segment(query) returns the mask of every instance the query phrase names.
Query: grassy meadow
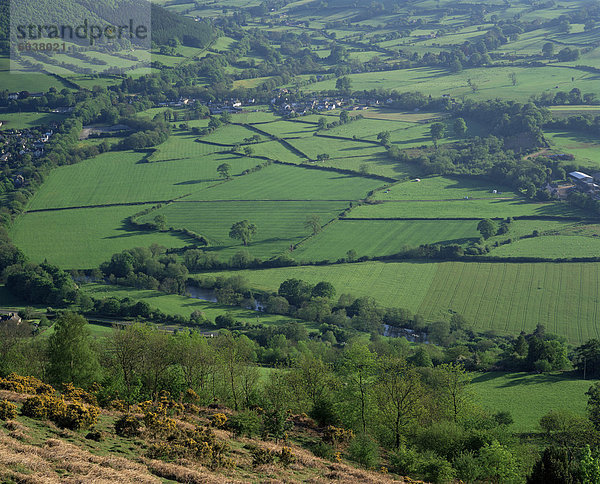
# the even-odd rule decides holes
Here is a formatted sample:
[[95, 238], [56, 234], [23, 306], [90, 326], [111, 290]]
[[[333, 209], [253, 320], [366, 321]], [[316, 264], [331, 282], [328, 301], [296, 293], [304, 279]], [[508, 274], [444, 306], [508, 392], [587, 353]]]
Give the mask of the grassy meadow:
[[10, 234], [12, 239], [26, 254], [34, 262], [43, 262], [44, 260], [68, 269], [86, 269], [97, 268], [100, 263], [110, 259], [111, 255], [126, 249], [140, 246], [147, 247], [154, 243], [170, 247], [182, 247], [191, 243], [189, 239], [164, 232], [129, 230], [124, 220], [131, 215], [152, 205], [138, 205], [136, 206], [125, 206], [60, 210], [56, 211], [26, 213], [18, 218]]
[[546, 325], [547, 331], [564, 336], [571, 343], [578, 344], [600, 336], [597, 319], [600, 309], [600, 300], [596, 297], [600, 289], [599, 263], [519, 263], [443, 262], [439, 263], [397, 262], [364, 262], [326, 267], [316, 266], [239, 271], [253, 286], [270, 291], [276, 290], [281, 282], [289, 278], [298, 278], [314, 283], [324, 280], [331, 282], [339, 293], [350, 293], [359, 296], [371, 295], [384, 306], [404, 307], [420, 314], [430, 321], [449, 319], [452, 313], [457, 312], [464, 315], [468, 322], [478, 331], [494, 331], [500, 334], [517, 334], [521, 331], [532, 331], [538, 323]]

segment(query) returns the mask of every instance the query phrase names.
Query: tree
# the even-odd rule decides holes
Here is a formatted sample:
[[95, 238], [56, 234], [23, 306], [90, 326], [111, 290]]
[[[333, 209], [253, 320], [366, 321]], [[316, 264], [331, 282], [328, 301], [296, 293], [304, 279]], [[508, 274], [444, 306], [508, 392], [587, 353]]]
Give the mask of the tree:
[[317, 215], [312, 215], [307, 217], [304, 224], [304, 228], [309, 229], [311, 230], [313, 235], [315, 235], [321, 231], [321, 220], [319, 216]]
[[166, 224], [167, 220], [165, 216], [162, 214], [160, 214], [154, 217], [154, 223], [157, 229], [162, 231], [166, 229]]
[[233, 239], [237, 239], [242, 241], [244, 246], [247, 246], [252, 238], [257, 232], [257, 228], [255, 224], [251, 224], [248, 220], [243, 220], [233, 224], [231, 228], [229, 233], [229, 237]]
[[388, 131], [383, 131], [377, 134], [377, 139], [380, 140], [381, 144], [385, 146], [389, 145], [391, 133]]
[[443, 123], [438, 122], [434, 123], [430, 126], [430, 134], [433, 140], [435, 145], [437, 146], [437, 141], [442, 138], [444, 137], [445, 129], [445, 127]]
[[227, 163], [223, 163], [217, 167], [217, 171], [219, 175], [223, 178], [228, 179], [230, 178], [231, 165]]
[[418, 418], [424, 411], [423, 399], [426, 394], [418, 372], [415, 368], [408, 366], [404, 360], [397, 358], [382, 357], [378, 363], [377, 379], [374, 388], [381, 425], [392, 432], [395, 448], [400, 447], [402, 429], [409, 424], [410, 420]]
[[334, 286], [329, 282], [325, 281], [321, 281], [314, 286], [311, 292], [311, 297], [321, 297], [331, 299], [334, 297], [336, 292]]
[[325, 161], [329, 159], [330, 159], [330, 155], [326, 153], [321, 153], [317, 155], [317, 161], [321, 161], [319, 162]]
[[71, 382], [78, 386], [86, 386], [92, 383], [98, 375], [99, 365], [96, 354], [93, 350], [91, 341], [87, 326], [88, 322], [84, 317], [72, 312], [65, 312], [58, 317], [54, 325], [54, 332], [49, 339], [48, 351], [49, 359], [48, 377], [53, 384], [60, 384], [64, 382]]
[[318, 130], [322, 130], [326, 128], [327, 126], [327, 119], [324, 117], [319, 117], [317, 122], [318, 124]]
[[244, 146], [243, 151], [246, 156], [251, 156], [254, 152], [253, 148], [249, 146]]
[[544, 57], [549, 58], [553, 57], [554, 53], [554, 44], [551, 42], [545, 42], [542, 48], [542, 52]]
[[366, 433], [368, 419], [369, 420], [372, 387], [375, 365], [374, 356], [365, 344], [355, 343], [344, 351], [342, 358], [342, 374], [347, 385], [345, 389], [348, 394], [344, 400], [347, 405], [348, 420], [357, 420], [363, 433]]
[[470, 383], [470, 378], [463, 366], [459, 364], [450, 363], [441, 365], [436, 368], [440, 375], [439, 388], [440, 396], [445, 400], [449, 408], [451, 414], [455, 422], [457, 422], [459, 414], [466, 405], [469, 399], [469, 395], [467, 388]]
[[485, 240], [492, 236], [496, 234], [496, 225], [492, 220], [488, 219], [483, 219], [477, 224], [477, 229]]
[[348, 77], [344, 76], [337, 79], [335, 87], [336, 87], [336, 89], [344, 93], [348, 93], [350, 91], [351, 87], [351, 79]]
[[349, 119], [349, 115], [347, 111], [345, 110], [343, 110], [340, 114], [340, 122], [341, 124], [345, 124], [348, 123]]
[[454, 135], [458, 138], [466, 137], [465, 136], [467, 132], [467, 126], [465, 120], [462, 118], [456, 118], [453, 124], [453, 127]]
[[517, 84], [517, 77], [515, 72], [512, 72], [508, 74], [508, 78], [510, 79], [513, 86], [516, 86]]

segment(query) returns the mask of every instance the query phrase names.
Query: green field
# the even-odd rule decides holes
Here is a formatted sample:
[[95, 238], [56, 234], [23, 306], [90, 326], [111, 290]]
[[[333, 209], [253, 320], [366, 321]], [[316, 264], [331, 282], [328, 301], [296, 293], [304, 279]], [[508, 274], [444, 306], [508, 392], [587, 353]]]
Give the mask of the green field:
[[[470, 97], [476, 99], [502, 98], [527, 101], [531, 95], [547, 90], [554, 90], [556, 85], [562, 90], [569, 91], [574, 88], [578, 88], [583, 92], [599, 92], [595, 74], [577, 70], [548, 66], [531, 68], [515, 67], [503, 67], [467, 69], [457, 73], [451, 73], [444, 69], [429, 67], [420, 67], [393, 71], [350, 74], [353, 89], [358, 90], [385, 89], [395, 89], [401, 92], [413, 90], [418, 84], [418, 90], [427, 95], [438, 96], [445, 94], [457, 97]], [[335, 80], [327, 80], [312, 84], [305, 89], [308, 91], [335, 90]], [[517, 85], [514, 87], [507, 76], [513, 72], [517, 75]], [[467, 85], [468, 78], [478, 88], [475, 92]]]
[[596, 237], [592, 237], [568, 235], [551, 235], [546, 236], [523, 239], [514, 242], [497, 248], [492, 250], [490, 255], [501, 257], [534, 257], [555, 258], [578, 257], [596, 257], [600, 256], [600, 238]]
[[362, 177], [342, 174], [331, 171], [325, 171], [287, 165], [273, 164], [257, 172], [239, 177], [229, 182], [197, 191], [182, 201], [231, 200], [357, 200], [364, 198], [370, 190], [382, 185], [380, 181]]
[[560, 153], [569, 153], [575, 156], [575, 163], [585, 167], [592, 167], [596, 169], [600, 168], [600, 138], [590, 134], [560, 131], [554, 131], [545, 133], [550, 142], [553, 151]]
[[226, 162], [230, 164], [234, 175], [257, 164], [256, 160], [242, 158], [228, 154], [215, 154], [165, 162], [143, 163], [144, 154], [135, 152], [109, 152], [76, 164], [58, 168], [52, 171], [41, 188], [36, 193], [28, 207], [29, 210], [64, 207], [70, 207], [117, 203], [123, 203], [167, 200], [195, 192], [201, 188], [220, 182], [216, 169], [222, 163]]
[[453, 244], [463, 244], [470, 241], [475, 241], [481, 236], [476, 228], [477, 221], [445, 221], [442, 225], [437, 221], [412, 221], [382, 220], [363, 221], [341, 220], [330, 225], [321, 232], [304, 243], [292, 253], [294, 258], [307, 261], [328, 260], [333, 261], [346, 256], [346, 252], [352, 249], [356, 251], [358, 257], [365, 256], [381, 256], [395, 254], [408, 247], [414, 247], [424, 244], [432, 243]]
[[305, 267], [240, 271], [242, 275], [259, 288], [275, 291], [281, 282], [289, 278], [300, 278], [312, 283], [325, 279], [335, 286], [338, 294], [348, 292], [358, 296], [371, 295], [384, 306], [405, 307], [421, 314], [431, 321], [449, 318], [452, 312], [460, 312], [477, 331], [495, 331], [501, 334], [517, 334], [521, 331], [532, 331], [538, 323], [545, 325], [548, 331], [565, 336], [572, 344], [580, 343], [600, 336], [598, 317], [600, 313], [600, 300], [597, 295], [600, 290], [599, 263], [486, 263], [464, 262], [422, 263], [398, 262], [368, 262], [353, 264], [343, 264], [327, 267]]
[[[452, 178], [437, 176], [433, 177], [423, 178], [418, 182], [414, 180], [397, 184], [383, 191], [376, 191], [374, 198], [376, 200], [442, 200], [472, 198], [504, 198], [519, 197], [510, 188], [501, 186], [485, 179], [469, 178]], [[492, 193], [495, 189], [498, 193]]]
[[30, 128], [36, 126], [46, 126], [50, 123], [55, 121], [59, 122], [65, 119], [64, 115], [53, 113], [40, 113], [34, 112], [12, 113], [0, 112], [0, 121], [3, 123], [1, 129], [17, 129]]
[[10, 234], [15, 244], [19, 246], [32, 261], [39, 262], [47, 261], [68, 269], [84, 269], [97, 268], [100, 263], [110, 259], [111, 255], [128, 248], [149, 246], [154, 243], [170, 247], [181, 247], [192, 243], [189, 239], [162, 232], [134, 231], [128, 230], [124, 222], [127, 217], [151, 205], [137, 205], [100, 208], [73, 209], [56, 211], [26, 213], [17, 219]]
[[208, 238], [213, 246], [207, 250], [216, 251], [222, 261], [244, 248], [241, 241], [230, 239], [228, 235], [231, 227], [234, 223], [245, 219], [257, 226], [257, 233], [247, 248], [248, 252], [254, 257], [267, 258], [283, 253], [289, 253], [290, 244], [296, 244], [309, 235], [309, 230], [303, 227], [308, 213], [318, 215], [324, 223], [338, 216], [347, 206], [347, 202], [306, 201], [308, 202], [251, 201], [188, 202], [175, 202], [148, 216], [152, 218], [158, 214], [164, 215], [169, 226], [187, 228]]
[[[373, 144], [347, 140], [334, 140], [327, 138], [314, 136], [309, 138], [291, 139], [289, 143], [307, 155], [310, 159], [315, 160], [318, 154], [326, 153], [333, 159], [344, 159], [349, 157], [370, 156], [386, 152], [384, 148]], [[331, 165], [335, 166], [335, 162]]]
[[586, 213], [571, 207], [565, 202], [535, 203], [519, 199], [515, 200], [468, 200], [440, 201], [390, 201], [377, 204], [366, 204], [353, 209], [348, 216], [362, 218], [409, 218], [413, 217], [424, 218], [502, 218], [520, 216], [553, 216], [557, 217], [574, 216], [586, 216]]
[[557, 374], [539, 374], [490, 372], [483, 374], [473, 374], [471, 387], [479, 403], [493, 412], [509, 411], [514, 421], [510, 428], [517, 432], [540, 432], [539, 419], [550, 411], [564, 410], [585, 416], [587, 399], [585, 393], [594, 382], [589, 380], [572, 379], [565, 375]]

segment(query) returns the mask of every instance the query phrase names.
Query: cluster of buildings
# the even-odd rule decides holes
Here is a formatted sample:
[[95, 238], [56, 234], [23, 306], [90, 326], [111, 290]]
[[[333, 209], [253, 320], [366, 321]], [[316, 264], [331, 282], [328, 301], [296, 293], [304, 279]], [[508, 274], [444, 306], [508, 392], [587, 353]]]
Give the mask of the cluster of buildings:
[[320, 111], [331, 111], [339, 108], [349, 110], [366, 110], [371, 107], [383, 106], [387, 104], [391, 104], [393, 100], [389, 99], [384, 102], [373, 98], [346, 99], [342, 97], [315, 97], [300, 101], [294, 102], [289, 102], [288, 98], [280, 94], [279, 96], [271, 100], [271, 105], [274, 111], [280, 115], [288, 115], [292, 114], [305, 115]]
[[576, 190], [589, 195], [595, 199], [600, 200], [600, 172], [591, 175], [578, 171], [573, 171], [568, 174], [569, 181], [568, 182], [555, 185], [547, 184], [546, 189], [553, 198], [566, 199], [570, 191]]
[[[58, 126], [54, 123], [47, 131], [42, 132], [38, 129], [11, 129], [0, 131], [0, 162], [7, 163], [13, 159], [18, 159], [22, 156], [28, 153], [35, 157], [39, 157], [43, 155], [45, 145], [53, 135], [54, 131]], [[0, 120], [0, 127], [3, 124]]]

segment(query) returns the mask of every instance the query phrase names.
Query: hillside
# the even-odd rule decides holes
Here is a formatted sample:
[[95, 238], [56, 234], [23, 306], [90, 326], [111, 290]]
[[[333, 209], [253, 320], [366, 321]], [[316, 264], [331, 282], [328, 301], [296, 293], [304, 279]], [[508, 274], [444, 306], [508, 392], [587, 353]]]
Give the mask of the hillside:
[[[417, 481], [395, 478], [385, 473], [362, 470], [349, 464], [344, 458], [332, 456], [330, 460], [317, 457], [298, 442], [319, 442], [326, 438], [323, 429], [318, 429], [312, 420], [300, 415], [292, 417], [294, 424], [285, 443], [235, 435], [229, 419], [234, 415], [231, 411], [198, 407], [191, 403], [177, 403], [164, 394], [156, 403], [146, 402], [131, 408], [130, 414], [116, 409], [120, 402], [113, 402], [112, 408], [102, 409], [83, 401], [96, 403], [95, 396], [70, 385], [66, 394], [57, 397], [52, 388], [31, 377], [25, 378], [9, 375], [8, 379], [0, 379], [0, 479], [4, 482], [41, 482], [48, 483], [83, 482], [106, 483], [120, 482], [154, 483], [165, 482], [208, 483], [261, 481], [282, 482], [324, 482], [335, 479], [340, 482], [382, 483], [389, 482], [404, 483]], [[63, 405], [71, 417], [53, 415]], [[126, 421], [117, 434], [114, 425]], [[343, 453], [345, 445], [339, 444], [339, 448]]]

